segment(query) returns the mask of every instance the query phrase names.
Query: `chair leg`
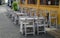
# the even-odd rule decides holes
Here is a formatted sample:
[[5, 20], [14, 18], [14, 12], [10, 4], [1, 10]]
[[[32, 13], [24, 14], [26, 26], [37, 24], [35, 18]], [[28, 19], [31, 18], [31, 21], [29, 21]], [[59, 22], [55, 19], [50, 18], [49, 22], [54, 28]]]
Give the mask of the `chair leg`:
[[39, 30], [39, 27], [37, 25], [37, 35], [39, 35], [39, 31], [38, 33]]
[[27, 30], [26, 29], [26, 25], [25, 28], [25, 36], [27, 36], [26, 32]]
[[[37, 35], [40, 35], [38, 34], [38, 26], [37, 26], [37, 30], [36, 30], [37, 31]], [[38, 25], [38, 24], [37, 24]]]
[[33, 27], [33, 34], [35, 37], [35, 27]]

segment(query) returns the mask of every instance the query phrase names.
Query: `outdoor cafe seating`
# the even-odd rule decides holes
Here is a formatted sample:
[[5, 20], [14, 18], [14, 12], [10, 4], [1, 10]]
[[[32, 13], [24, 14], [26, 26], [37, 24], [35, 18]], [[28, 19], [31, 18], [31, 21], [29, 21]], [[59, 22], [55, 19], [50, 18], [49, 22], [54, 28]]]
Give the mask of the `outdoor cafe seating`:
[[[32, 16], [32, 15], [36, 15], [36, 14], [32, 14], [35, 13], [34, 9], [31, 9], [31, 10], [29, 8], [30, 12], [33, 12], [33, 13], [30, 13], [31, 15], [28, 16], [19, 16], [20, 31], [23, 34], [25, 33], [25, 36], [27, 36], [27, 34], [32, 34], [35, 35], [35, 32], [37, 31], [37, 34], [39, 34], [40, 32], [47, 32], [45, 31], [45, 26], [44, 25], [45, 24], [45, 18], [41, 16], [41, 17], [38, 17], [38, 16]], [[37, 25], [35, 25], [35, 20]], [[44, 22], [42, 23], [42, 22]], [[29, 28], [27, 29], [27, 28]], [[38, 29], [36, 30], [36, 29]], [[39, 20], [39, 21], [38, 20]], [[32, 24], [31, 23], [32, 23]], [[30, 30], [29, 30], [30, 29]], [[28, 30], [28, 31], [27, 31]], [[28, 32], [29, 31], [29, 32]]]
[[[16, 12], [15, 10], [12, 14], [11, 12], [12, 16], [12, 19], [14, 23], [15, 24], [19, 24], [20, 26], [20, 33], [25, 34], [26, 37], [28, 35], [26, 34], [31, 34], [35, 35], [37, 31], [37, 35], [40, 35], [38, 34], [42, 32], [46, 33], [46, 28], [45, 30], [46, 26], [48, 26], [50, 22], [51, 24], [51, 17], [50, 19], [52, 12], [51, 15], [48, 11], [44, 10], [39, 10], [38, 14], [37, 15], [37, 10], [36, 9], [28, 8], [20, 8], [22, 9], [21, 12]], [[49, 19], [49, 21], [47, 18], [47, 12], [49, 13], [49, 17], [48, 15]], [[45, 12], [46, 12], [46, 13], [45, 14]], [[57, 24], [57, 21], [56, 22]], [[47, 22], [47, 23], [46, 24], [46, 22]], [[51, 25], [50, 24], [50, 26], [51, 26]]]

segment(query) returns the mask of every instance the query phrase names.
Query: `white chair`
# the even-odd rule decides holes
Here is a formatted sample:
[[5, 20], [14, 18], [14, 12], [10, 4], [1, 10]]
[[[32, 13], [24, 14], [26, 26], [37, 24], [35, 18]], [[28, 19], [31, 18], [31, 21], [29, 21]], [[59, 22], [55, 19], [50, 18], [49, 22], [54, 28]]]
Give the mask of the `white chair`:
[[[57, 11], [51, 10], [49, 14], [49, 24], [50, 28], [57, 28]], [[54, 20], [53, 22], [51, 21]]]
[[45, 24], [44, 19], [41, 18], [40, 20], [39, 17], [36, 21], [37, 25], [37, 34], [38, 36], [40, 32], [45, 32]]
[[25, 31], [25, 36], [27, 36], [27, 34], [31, 34], [35, 35], [35, 32], [34, 21], [33, 19], [31, 20], [26, 19], [25, 22], [24, 24], [23, 22]]

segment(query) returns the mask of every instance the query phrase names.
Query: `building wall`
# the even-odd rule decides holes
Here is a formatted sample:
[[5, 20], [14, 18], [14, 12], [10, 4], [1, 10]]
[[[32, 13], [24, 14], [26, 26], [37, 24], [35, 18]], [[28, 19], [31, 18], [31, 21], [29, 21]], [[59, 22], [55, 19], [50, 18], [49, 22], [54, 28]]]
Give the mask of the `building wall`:
[[59, 8], [59, 6], [39, 6], [39, 9], [50, 11], [51, 10], [57, 11], [57, 16], [58, 24], [60, 24], [60, 13], [58, 12]]
[[5, 2], [5, 0], [0, 0], [0, 4], [4, 4]]
[[59, 0], [59, 5], [58, 16], [59, 17], [58, 20], [60, 26], [60, 2]]
[[23, 7], [30, 8], [34, 8], [38, 10], [38, 9], [45, 10], [49, 11], [49, 13], [51, 9], [52, 10], [57, 11], [58, 19], [57, 17], [58, 21], [58, 26], [60, 23], [60, 4], [59, 6], [51, 5], [40, 5], [39, 2], [41, 0], [37, 0], [37, 5], [35, 4], [36, 5], [32, 4], [27, 4], [27, 0], [25, 2], [25, 4], [21, 4], [20, 2], [20, 7], [23, 8]]
[[5, 3], [8, 3], [8, 0], [5, 0]]
[[8, 0], [8, 6], [10, 6], [11, 7], [14, 0]]
[[2, 4], [6, 3], [5, 2], [5, 0], [2, 0]]
[[0, 1], [0, 6], [1, 4], [1, 0]]

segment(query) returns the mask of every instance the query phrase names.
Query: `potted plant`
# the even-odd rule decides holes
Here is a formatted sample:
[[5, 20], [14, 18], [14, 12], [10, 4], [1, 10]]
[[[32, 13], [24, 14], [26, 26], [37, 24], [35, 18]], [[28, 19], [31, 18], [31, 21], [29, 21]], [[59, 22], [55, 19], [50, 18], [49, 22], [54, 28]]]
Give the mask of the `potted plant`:
[[12, 8], [16, 11], [18, 11], [18, 4], [15, 0], [12, 4]]

